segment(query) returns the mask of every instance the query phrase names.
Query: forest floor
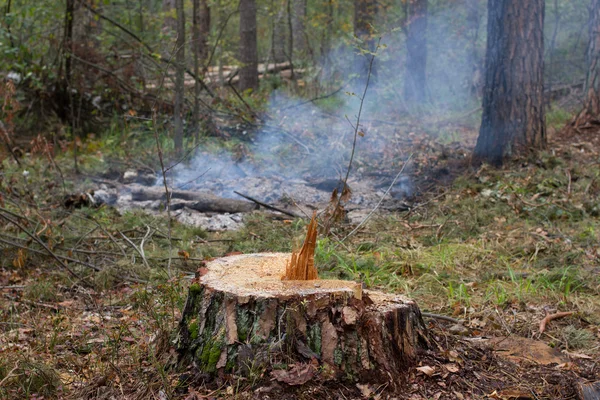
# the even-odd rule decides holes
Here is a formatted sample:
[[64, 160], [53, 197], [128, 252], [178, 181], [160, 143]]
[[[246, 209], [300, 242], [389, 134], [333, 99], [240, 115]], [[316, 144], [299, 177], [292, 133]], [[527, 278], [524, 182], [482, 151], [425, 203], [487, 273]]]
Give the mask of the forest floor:
[[[246, 218], [244, 228], [235, 232], [208, 232], [173, 222], [171, 235], [167, 218], [134, 211], [121, 214], [109, 207], [69, 209], [63, 207], [63, 188], [55, 162], [43, 157], [22, 158], [20, 167], [6, 157], [0, 170], [0, 289], [0, 397], [10, 399], [34, 398], [111, 399], [299, 398], [496, 399], [577, 399], [581, 385], [600, 380], [600, 189], [600, 131], [590, 130], [568, 136], [554, 135], [548, 150], [531, 159], [517, 160], [501, 169], [469, 167], [465, 156], [473, 146], [473, 131], [459, 142], [414, 133], [412, 150], [418, 167], [410, 171], [415, 181], [428, 182], [410, 211], [379, 213], [342, 245], [328, 236], [318, 240], [316, 258], [321, 276], [362, 281], [367, 287], [404, 294], [418, 301], [431, 334], [432, 348], [422, 354], [420, 364], [406, 372], [405, 386], [393, 394], [390, 388], [317, 380], [296, 388], [272, 380], [268, 371], [256, 367], [247, 378], [224, 376], [218, 383], [206, 384], [178, 369], [174, 339], [190, 279], [202, 260], [235, 252], [290, 251], [303, 235], [306, 221], [277, 219], [257, 211]], [[354, 228], [343, 223], [333, 231], [340, 237]], [[173, 240], [174, 259], [168, 264], [169, 235]], [[550, 316], [559, 316], [541, 329], [540, 323]], [[50, 250], [60, 261], [48, 257]]]

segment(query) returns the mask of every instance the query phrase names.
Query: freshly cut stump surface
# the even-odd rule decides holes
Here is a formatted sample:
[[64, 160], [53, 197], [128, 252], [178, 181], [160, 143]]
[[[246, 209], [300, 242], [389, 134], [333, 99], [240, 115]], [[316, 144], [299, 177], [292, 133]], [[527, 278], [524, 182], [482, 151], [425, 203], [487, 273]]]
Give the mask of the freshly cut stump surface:
[[[246, 375], [257, 370], [272, 370], [272, 376], [298, 384], [318, 374], [317, 368], [298, 369], [298, 365], [321, 366], [318, 370], [329, 377], [343, 376], [359, 381], [385, 381], [395, 383], [400, 382], [406, 369], [416, 361], [418, 350], [426, 347], [428, 342], [420, 311], [415, 302], [403, 296], [363, 290], [361, 284], [352, 281], [330, 280], [289, 281], [281, 280], [291, 256], [287, 253], [262, 253], [225, 257], [209, 262], [201, 269], [191, 286], [180, 324], [178, 348], [182, 362], [191, 363], [203, 373], [213, 376], [220, 372]], [[280, 369], [303, 370], [301, 378], [292, 378]]]

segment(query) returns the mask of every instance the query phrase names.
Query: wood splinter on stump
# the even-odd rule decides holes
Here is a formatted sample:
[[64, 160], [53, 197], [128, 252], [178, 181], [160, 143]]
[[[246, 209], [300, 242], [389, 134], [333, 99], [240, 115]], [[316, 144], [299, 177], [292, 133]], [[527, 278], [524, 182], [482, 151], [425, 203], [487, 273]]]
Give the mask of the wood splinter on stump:
[[289, 262], [286, 266], [286, 272], [282, 279], [285, 280], [318, 280], [318, 274], [314, 262], [314, 255], [316, 246], [317, 232], [316, 210], [308, 226], [306, 238], [302, 247], [298, 253], [292, 252], [291, 258]]
[[314, 250], [316, 243], [316, 222], [313, 216], [304, 245], [298, 253], [266, 253], [229, 256], [208, 262], [191, 285], [179, 328], [178, 348], [181, 362], [190, 364], [208, 376], [215, 376], [220, 373], [247, 375], [257, 370], [269, 371], [274, 379], [291, 384], [301, 384], [321, 374], [323, 379], [343, 377], [362, 382], [401, 382], [407, 368], [414, 364], [419, 350], [427, 347], [428, 340], [420, 311], [415, 302], [402, 296], [363, 290], [361, 283], [337, 280], [318, 280], [314, 260]]

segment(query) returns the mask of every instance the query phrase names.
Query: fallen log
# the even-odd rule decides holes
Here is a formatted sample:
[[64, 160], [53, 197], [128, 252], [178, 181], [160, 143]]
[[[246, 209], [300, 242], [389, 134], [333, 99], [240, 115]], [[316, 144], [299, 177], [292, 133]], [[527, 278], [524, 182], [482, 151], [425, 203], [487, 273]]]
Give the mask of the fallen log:
[[[245, 201], [219, 197], [207, 192], [179, 190], [173, 190], [169, 192], [172, 199], [179, 199], [189, 201], [186, 206], [195, 210], [203, 212], [221, 212], [234, 213], [249, 212], [257, 209], [257, 205], [253, 203]], [[145, 201], [166, 200], [165, 189], [158, 187], [147, 187], [137, 186], [131, 191], [132, 201]]]
[[291, 384], [301, 384], [322, 374], [321, 378], [328, 379], [343, 377], [356, 381], [390, 383], [394, 385], [402, 381], [409, 367], [415, 364], [419, 350], [427, 347], [426, 329], [419, 309], [415, 302], [402, 296], [363, 290], [361, 283], [336, 280], [282, 280], [292, 256], [287, 253], [263, 253], [232, 256], [213, 260], [200, 269], [191, 286], [179, 326], [178, 349], [181, 363], [193, 366], [206, 376], [214, 377], [222, 373], [231, 373], [246, 377], [253, 371], [269, 371], [274, 379]]

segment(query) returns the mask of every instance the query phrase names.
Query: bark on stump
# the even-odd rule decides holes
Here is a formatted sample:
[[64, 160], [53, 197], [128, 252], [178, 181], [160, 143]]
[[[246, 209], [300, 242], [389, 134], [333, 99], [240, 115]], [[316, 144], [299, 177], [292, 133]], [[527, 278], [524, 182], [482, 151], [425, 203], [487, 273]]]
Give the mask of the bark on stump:
[[[361, 284], [349, 281], [330, 280], [282, 281], [290, 255], [286, 253], [263, 253], [225, 257], [209, 262], [202, 268], [191, 286], [180, 324], [178, 349], [182, 363], [192, 364], [202, 372], [214, 376], [220, 373], [248, 374], [258, 368], [268, 370], [305, 363], [323, 366], [318, 371], [327, 371], [328, 376], [343, 376], [359, 381], [396, 383], [401, 381], [407, 368], [415, 362], [419, 350], [427, 346], [426, 330], [418, 306], [412, 301], [402, 296], [362, 290]], [[316, 367], [310, 377], [318, 375]]]

